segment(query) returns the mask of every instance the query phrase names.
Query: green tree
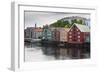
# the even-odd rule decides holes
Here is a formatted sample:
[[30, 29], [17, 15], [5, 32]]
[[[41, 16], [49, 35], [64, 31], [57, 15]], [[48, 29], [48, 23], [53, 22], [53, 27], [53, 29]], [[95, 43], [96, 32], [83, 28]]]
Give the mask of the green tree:
[[72, 22], [70, 23], [75, 24], [73, 23], [83, 24], [83, 20], [81, 19], [75, 19], [70, 21]]
[[77, 19], [74, 19], [72, 20], [71, 21], [72, 24], [77, 23]]
[[51, 24], [50, 26], [55, 27], [63, 27], [70, 28], [74, 23], [83, 24], [83, 20], [81, 19], [76, 19], [78, 18], [71, 20], [70, 18], [71, 22], [71, 24], [68, 20], [64, 21], [63, 19], [59, 20], [58, 21]]
[[83, 23], [82, 19], [79, 19], [77, 22], [77, 23], [82, 24], [83, 24], [82, 21]]

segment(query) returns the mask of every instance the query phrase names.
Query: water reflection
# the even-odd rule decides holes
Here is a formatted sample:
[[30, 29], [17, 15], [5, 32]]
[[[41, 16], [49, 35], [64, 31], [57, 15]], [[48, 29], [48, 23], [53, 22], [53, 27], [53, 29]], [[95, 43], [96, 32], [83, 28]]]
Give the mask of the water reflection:
[[79, 47], [80, 48], [63, 47], [53, 46], [49, 45], [51, 46], [45, 45], [40, 44], [42, 43], [25, 43], [25, 61], [38, 61], [53, 60], [60, 60], [75, 59], [81, 59], [90, 58], [90, 49], [88, 48], [81, 48]]

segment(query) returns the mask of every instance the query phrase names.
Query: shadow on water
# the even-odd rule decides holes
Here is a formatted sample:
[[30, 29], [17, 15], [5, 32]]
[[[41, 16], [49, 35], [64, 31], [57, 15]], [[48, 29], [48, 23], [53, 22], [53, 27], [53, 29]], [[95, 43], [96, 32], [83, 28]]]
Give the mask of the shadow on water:
[[45, 43], [45, 45], [41, 44], [40, 42], [38, 43], [31, 43], [25, 42], [25, 47], [29, 48], [40, 47], [38, 48], [42, 50], [40, 51], [42, 51], [44, 55], [51, 56], [53, 56], [55, 59], [60, 60], [73, 59], [83, 59], [90, 58], [90, 46], [89, 48], [90, 44], [89, 43], [87, 47], [86, 44], [84, 46], [80, 45], [67, 44], [67, 46], [63, 46], [51, 45], [49, 43], [49, 45]]

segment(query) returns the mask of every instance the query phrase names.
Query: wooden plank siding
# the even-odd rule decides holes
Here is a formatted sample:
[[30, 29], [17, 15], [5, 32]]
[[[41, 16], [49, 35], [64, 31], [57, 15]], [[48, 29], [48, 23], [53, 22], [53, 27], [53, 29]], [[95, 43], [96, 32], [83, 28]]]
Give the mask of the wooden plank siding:
[[85, 42], [87, 37], [86, 38], [86, 34], [89, 34], [89, 32], [83, 32], [75, 25], [73, 25], [70, 29], [68, 33], [68, 43], [84, 43]]

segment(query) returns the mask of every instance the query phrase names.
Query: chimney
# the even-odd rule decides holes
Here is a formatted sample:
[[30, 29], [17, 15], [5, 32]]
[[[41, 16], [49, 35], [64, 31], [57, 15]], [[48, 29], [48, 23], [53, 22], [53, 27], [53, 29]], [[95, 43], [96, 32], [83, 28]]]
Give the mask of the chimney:
[[35, 22], [35, 24], [35, 29], [37, 26]]

